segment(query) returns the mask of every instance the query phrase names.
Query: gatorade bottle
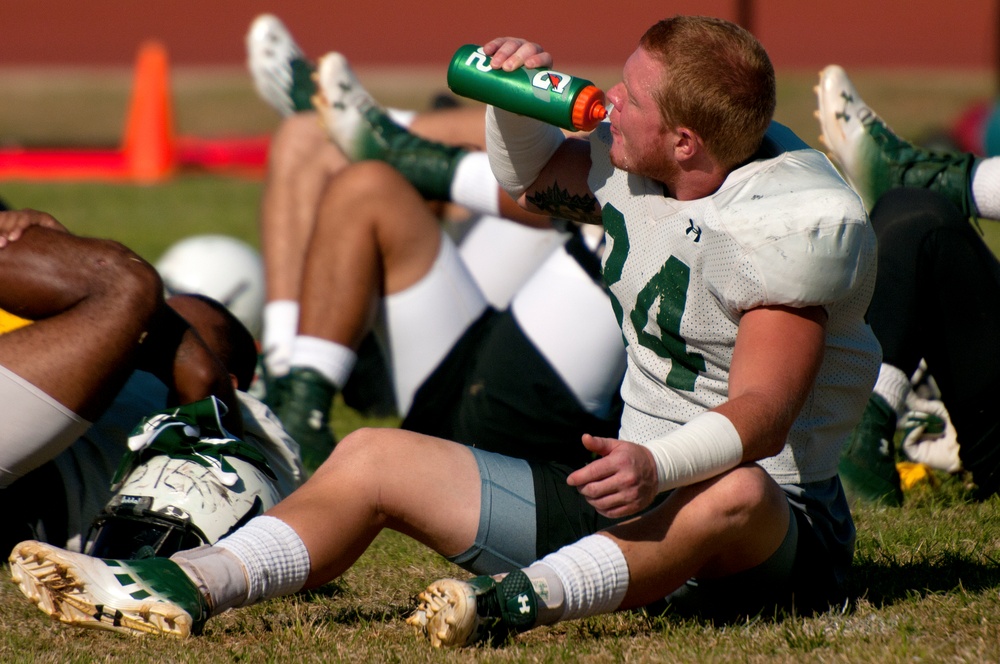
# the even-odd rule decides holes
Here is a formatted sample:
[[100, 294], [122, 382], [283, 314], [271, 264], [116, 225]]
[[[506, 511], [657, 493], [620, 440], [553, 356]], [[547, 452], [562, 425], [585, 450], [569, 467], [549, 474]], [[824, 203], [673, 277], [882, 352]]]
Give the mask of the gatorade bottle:
[[490, 59], [478, 45], [463, 45], [454, 55], [448, 69], [447, 80], [449, 88], [456, 94], [490, 104], [499, 108], [530, 117], [570, 130], [591, 130], [607, 116], [604, 93], [591, 82], [552, 70], [520, 68], [511, 72], [490, 68]]

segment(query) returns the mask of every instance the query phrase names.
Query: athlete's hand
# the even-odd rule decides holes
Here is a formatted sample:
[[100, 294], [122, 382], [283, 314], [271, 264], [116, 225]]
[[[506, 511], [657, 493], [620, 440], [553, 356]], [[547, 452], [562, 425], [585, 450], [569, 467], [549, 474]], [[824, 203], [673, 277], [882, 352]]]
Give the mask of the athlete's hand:
[[0, 249], [20, 238], [24, 230], [32, 226], [40, 226], [64, 232], [68, 232], [66, 228], [47, 213], [29, 209], [13, 211], [0, 211]]
[[568, 475], [567, 484], [574, 486], [601, 515], [612, 518], [624, 517], [637, 513], [650, 505], [657, 494], [658, 482], [656, 467], [652, 454], [644, 447], [631, 442], [609, 438], [600, 438], [585, 434], [582, 438], [583, 445], [590, 451], [603, 457]]
[[545, 51], [539, 44], [519, 38], [509, 37], [495, 38], [483, 46], [484, 53], [491, 57], [491, 68], [496, 69], [502, 69], [506, 71], [512, 71], [521, 67], [536, 68], [548, 68], [552, 66], [553, 60], [551, 54]]

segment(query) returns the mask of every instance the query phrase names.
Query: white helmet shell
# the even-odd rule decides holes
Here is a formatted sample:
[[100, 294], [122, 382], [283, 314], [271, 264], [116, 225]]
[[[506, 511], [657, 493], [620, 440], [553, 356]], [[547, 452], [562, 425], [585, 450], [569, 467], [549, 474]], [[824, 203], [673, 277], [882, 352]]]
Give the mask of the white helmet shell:
[[193, 235], [171, 245], [156, 263], [168, 296], [185, 293], [200, 294], [213, 298], [227, 307], [249, 330], [255, 338], [259, 338], [262, 326], [262, 313], [265, 296], [264, 272], [262, 259], [258, 251], [245, 242], [231, 236], [215, 234]]
[[277, 482], [256, 465], [238, 457], [226, 455], [226, 460], [238, 476], [237, 481], [224, 483], [213, 469], [185, 458], [158, 453], [132, 468], [115, 495], [95, 521], [88, 552], [101, 558], [133, 558], [153, 555], [168, 556], [176, 551], [215, 542], [277, 504], [281, 498]]

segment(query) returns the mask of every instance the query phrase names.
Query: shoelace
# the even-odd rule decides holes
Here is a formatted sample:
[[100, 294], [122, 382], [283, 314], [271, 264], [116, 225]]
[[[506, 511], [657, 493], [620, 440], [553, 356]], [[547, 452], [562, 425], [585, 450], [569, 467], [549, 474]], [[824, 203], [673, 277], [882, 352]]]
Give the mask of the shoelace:
[[226, 457], [237, 458], [253, 465], [272, 479], [277, 479], [265, 457], [254, 447], [230, 434], [222, 425], [220, 412], [226, 413], [226, 406], [213, 396], [200, 401], [154, 413], [143, 419], [133, 431], [128, 440], [129, 451], [124, 455], [112, 479], [112, 491], [117, 490], [133, 468], [148, 458], [162, 454], [175, 458], [191, 461], [209, 469], [224, 486], [234, 486], [239, 480], [239, 475]]

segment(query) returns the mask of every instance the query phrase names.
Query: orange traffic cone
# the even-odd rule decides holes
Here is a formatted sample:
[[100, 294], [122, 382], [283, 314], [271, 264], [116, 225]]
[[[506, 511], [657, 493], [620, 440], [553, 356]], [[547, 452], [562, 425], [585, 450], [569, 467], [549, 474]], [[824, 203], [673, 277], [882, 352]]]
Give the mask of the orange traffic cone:
[[165, 46], [157, 41], [147, 41], [141, 45], [137, 58], [132, 90], [122, 148], [131, 177], [138, 182], [147, 183], [162, 181], [171, 175], [176, 167], [176, 155], [174, 135], [172, 98], [170, 88], [168, 59]]

